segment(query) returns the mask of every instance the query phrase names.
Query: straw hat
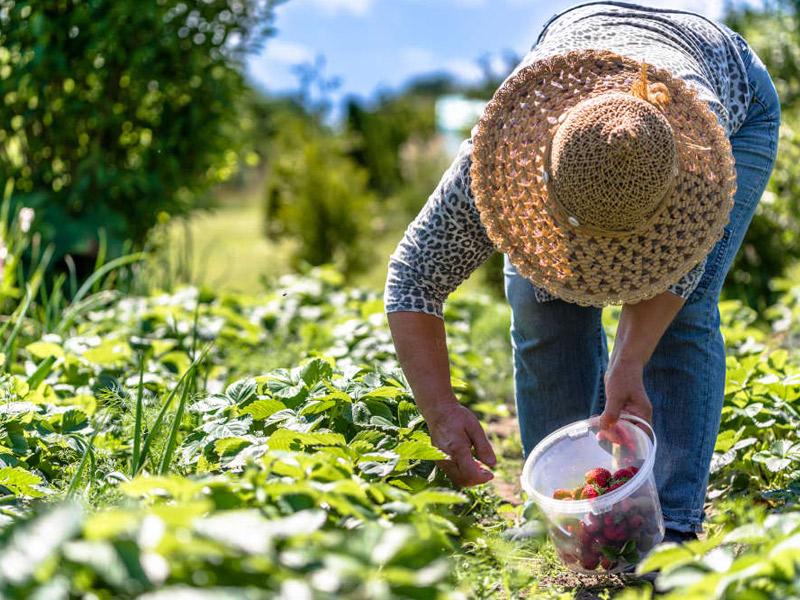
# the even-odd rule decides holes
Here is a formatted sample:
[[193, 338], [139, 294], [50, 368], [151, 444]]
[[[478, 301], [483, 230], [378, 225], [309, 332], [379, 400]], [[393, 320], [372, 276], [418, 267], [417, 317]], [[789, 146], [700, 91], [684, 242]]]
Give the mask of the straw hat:
[[606, 51], [582, 50], [538, 61], [520, 70], [503, 84], [489, 103], [473, 137], [471, 176], [473, 195], [487, 234], [498, 250], [505, 253], [521, 275], [561, 299], [583, 305], [634, 303], [665, 291], [704, 258], [721, 237], [733, 205], [736, 183], [734, 160], [726, 133], [706, 103], [697, 99], [695, 91], [664, 70]]

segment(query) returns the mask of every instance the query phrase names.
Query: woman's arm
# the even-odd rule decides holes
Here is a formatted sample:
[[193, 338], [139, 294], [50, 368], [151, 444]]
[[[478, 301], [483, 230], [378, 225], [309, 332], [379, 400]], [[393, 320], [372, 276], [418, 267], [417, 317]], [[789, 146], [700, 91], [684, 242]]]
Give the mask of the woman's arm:
[[651, 423], [652, 418], [652, 406], [646, 393], [643, 382], [643, 370], [664, 333], [685, 302], [684, 299], [670, 292], [665, 292], [650, 299], [634, 304], [627, 304], [623, 306], [613, 350], [605, 377], [606, 407], [601, 417], [601, 426], [607, 428], [615, 424], [621, 412], [625, 411], [643, 418]]
[[497, 463], [493, 450], [476, 416], [468, 409], [459, 403], [451, 386], [449, 361], [444, 323], [440, 318], [429, 314], [407, 311], [388, 313], [388, 320], [398, 358], [411, 387], [419, 409], [429, 427], [432, 443], [450, 456], [450, 460], [438, 462], [453, 483], [459, 486], [469, 486], [484, 483], [492, 479], [493, 475], [474, 460], [472, 452], [473, 446], [479, 459], [489, 467]]

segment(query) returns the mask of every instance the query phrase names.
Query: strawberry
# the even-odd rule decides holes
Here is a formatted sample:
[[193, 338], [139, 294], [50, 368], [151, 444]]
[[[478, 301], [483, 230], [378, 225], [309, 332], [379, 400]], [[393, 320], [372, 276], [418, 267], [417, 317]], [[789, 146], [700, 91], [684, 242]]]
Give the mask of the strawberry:
[[605, 570], [610, 570], [616, 567], [618, 563], [610, 561], [608, 558], [604, 557], [601, 559], [600, 566]]
[[644, 516], [637, 514], [635, 514], [628, 518], [628, 525], [631, 530], [636, 530], [640, 528], [644, 523]]
[[613, 478], [617, 481], [625, 480], [626, 481], [632, 477], [635, 473], [631, 471], [630, 467], [619, 469], [614, 473]]
[[607, 469], [601, 468], [593, 468], [585, 474], [585, 480], [587, 484], [594, 484], [604, 489], [608, 485], [608, 481], [611, 477], [611, 473]]
[[590, 520], [589, 522], [585, 524], [584, 529], [588, 532], [593, 535], [597, 534], [602, 528], [604, 524], [602, 521], [594, 521]]
[[592, 571], [596, 569], [600, 562], [600, 557], [596, 554], [592, 552], [588, 552], [583, 554], [580, 561], [583, 568], [587, 570]]
[[631, 466], [627, 468], [632, 474], [632, 476], [636, 474], [639, 470], [638, 468], [634, 466]]
[[608, 540], [613, 541], [620, 541], [624, 539], [626, 535], [626, 530], [625, 525], [621, 523], [617, 525], [606, 525], [603, 530], [603, 534]]
[[553, 498], [559, 500], [571, 500], [573, 499], [571, 491], [564, 489], [557, 489], [553, 494]]
[[625, 482], [623, 481], [619, 481], [612, 484], [612, 485], [607, 488], [606, 493], [610, 492], [622, 486]]
[[625, 514], [630, 514], [635, 510], [636, 506], [633, 501], [629, 498], [623, 498], [620, 503], [620, 507], [621, 511]]
[[582, 499], [589, 499], [598, 497], [600, 494], [597, 488], [593, 485], [588, 485], [588, 484], [583, 487], [581, 494]]
[[582, 499], [581, 495], [583, 487], [584, 486], [576, 486], [572, 491], [572, 496], [574, 500], [580, 500]]

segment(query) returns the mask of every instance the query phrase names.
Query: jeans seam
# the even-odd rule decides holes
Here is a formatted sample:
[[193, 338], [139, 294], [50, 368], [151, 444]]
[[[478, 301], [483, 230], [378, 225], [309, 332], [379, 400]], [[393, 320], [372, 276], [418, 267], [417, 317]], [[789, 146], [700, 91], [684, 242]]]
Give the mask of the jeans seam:
[[748, 84], [750, 88], [751, 96], [751, 103], [754, 102], [760, 107], [762, 112], [760, 116], [765, 116], [769, 113], [766, 105], [759, 97], [756, 92], [756, 88], [754, 84], [749, 80]]
[[605, 390], [604, 386], [603, 357], [603, 339], [602, 337], [604, 334], [602, 322], [602, 309], [601, 309], [598, 321], [598, 333], [597, 337], [598, 341], [598, 363], [601, 367], [600, 372], [600, 376], [598, 388], [599, 394], [599, 408], [602, 414], [605, 408]]

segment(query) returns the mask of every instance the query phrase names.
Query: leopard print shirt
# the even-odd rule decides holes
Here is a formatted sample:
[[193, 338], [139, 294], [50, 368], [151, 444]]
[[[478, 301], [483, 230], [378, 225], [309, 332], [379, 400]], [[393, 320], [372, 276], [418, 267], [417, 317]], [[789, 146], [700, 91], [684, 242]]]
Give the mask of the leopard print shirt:
[[[701, 16], [689, 12], [652, 8], [619, 2], [593, 2], [574, 7], [554, 17], [547, 23], [534, 46], [511, 74], [537, 60], [576, 49], [604, 49], [658, 66], [681, 78], [697, 92], [699, 99], [706, 101], [729, 136], [736, 132], [744, 120], [750, 100], [746, 71], [731, 31]], [[480, 221], [470, 187], [471, 138], [461, 144], [457, 156], [420, 212], [408, 227], [403, 238], [390, 258], [384, 298], [386, 312], [409, 311], [428, 313], [442, 318], [444, 300], [495, 251]], [[688, 298], [699, 282], [705, 270], [705, 259], [669, 290], [683, 298]], [[556, 298], [544, 290], [535, 287], [535, 298], [542, 303]]]

